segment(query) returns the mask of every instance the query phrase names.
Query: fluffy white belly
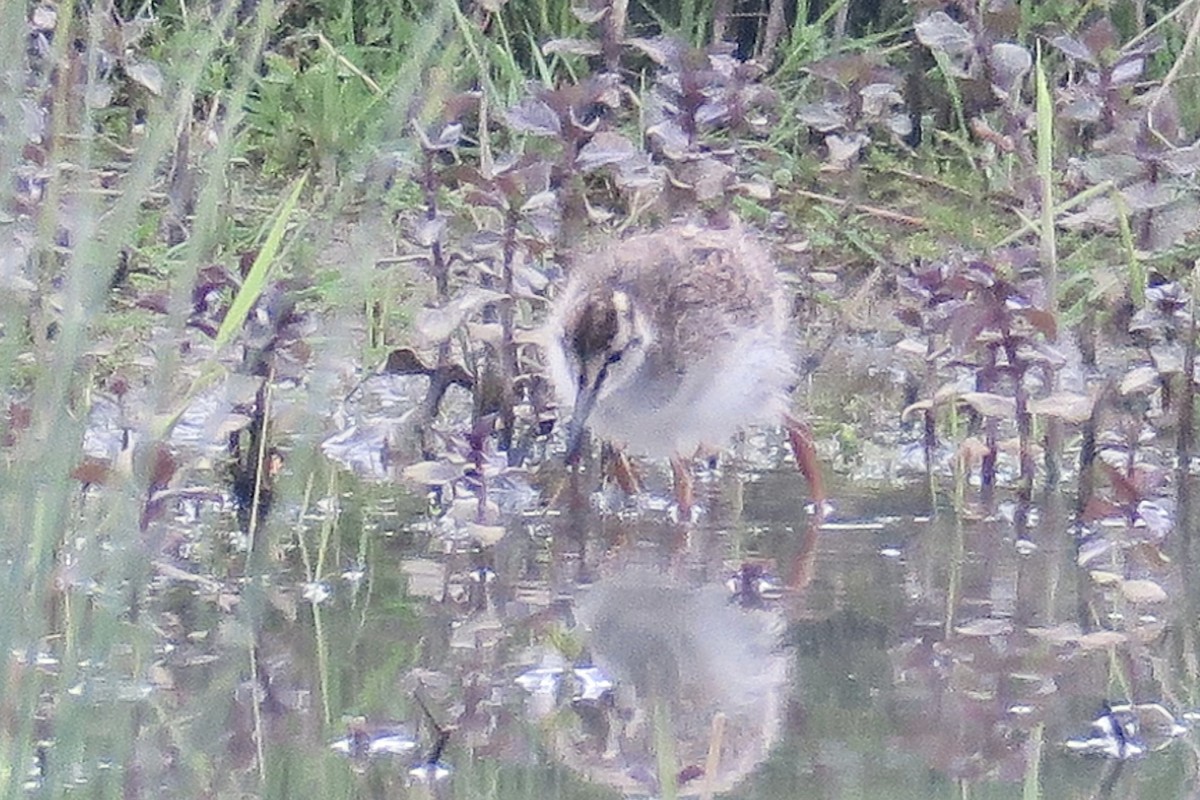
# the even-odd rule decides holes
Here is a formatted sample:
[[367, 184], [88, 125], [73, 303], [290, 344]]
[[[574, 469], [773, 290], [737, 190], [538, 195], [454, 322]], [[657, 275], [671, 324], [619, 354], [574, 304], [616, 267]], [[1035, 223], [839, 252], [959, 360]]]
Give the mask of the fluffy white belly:
[[755, 331], [729, 343], [692, 366], [681, 376], [644, 374], [622, 386], [614, 387], [598, 401], [589, 419], [593, 433], [622, 447], [631, 454], [660, 458], [676, 454], [690, 456], [702, 445], [714, 448], [723, 447], [740, 429], [753, 424], [778, 424], [789, 405], [787, 391], [794, 378], [794, 365], [778, 339]]

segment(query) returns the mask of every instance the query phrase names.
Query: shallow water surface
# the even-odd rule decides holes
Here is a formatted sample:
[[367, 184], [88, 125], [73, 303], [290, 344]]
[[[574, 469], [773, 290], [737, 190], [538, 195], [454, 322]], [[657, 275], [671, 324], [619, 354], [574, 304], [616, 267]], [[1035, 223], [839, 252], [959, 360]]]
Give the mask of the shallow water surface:
[[[1195, 774], [1184, 612], [1176, 598], [1143, 596], [1083, 579], [1061, 498], [1048, 498], [1038, 509], [1038, 524], [1019, 540], [1003, 513], [975, 521], [931, 511], [920, 485], [837, 492], [825, 524], [810, 530], [801, 478], [784, 468], [742, 473], [732, 465], [702, 482], [704, 515], [694, 523], [673, 522], [663, 487], [631, 500], [607, 492], [570, 511], [537, 508], [503, 521], [504, 536], [485, 548], [449, 543], [430, 526], [419, 534], [404, 526], [380, 541], [372, 572], [405, 574], [411, 627], [399, 634], [414, 663], [389, 675], [393, 694], [371, 695], [380, 668], [335, 645], [328, 654], [347, 709], [379, 719], [404, 708], [420, 730], [418, 749], [434, 746], [439, 730], [450, 731], [438, 756], [450, 771], [435, 787], [440, 796], [590, 797], [595, 796], [861, 797], [1076, 796], [1137, 791], [1165, 797], [1186, 794]], [[419, 757], [347, 759], [346, 768], [413, 791], [407, 771]], [[336, 597], [321, 612], [379, 642], [371, 602], [397, 603], [374, 592], [357, 611]], [[1132, 574], [1137, 562], [1118, 542], [1087, 566], [1091, 573]], [[434, 722], [404, 696], [424, 696]], [[1161, 566], [1155, 585], [1170, 587], [1172, 570]]]
[[[809, 514], [806, 488], [776, 432], [753, 432], [715, 465], [697, 465], [698, 518], [677, 520], [665, 465], [640, 464], [643, 490], [631, 497], [600, 479], [597, 462], [566, 472], [550, 450], [538, 470], [515, 468], [487, 448], [472, 450], [450, 436], [443, 461], [414, 463], [388, 450], [412, 400], [367, 387], [370, 424], [295, 435], [265, 527], [247, 537], [221, 477], [197, 472], [188, 490], [171, 490], [142, 535], [120, 527], [150, 505], [133, 494], [104, 507], [87, 488], [80, 499], [80, 527], [94, 532], [64, 550], [54, 609], [66, 634], [14, 652], [14, 679], [42, 687], [6, 742], [27, 767], [26, 791], [96, 796], [562, 798], [718, 796], [740, 798], [1187, 796], [1196, 784], [1197, 613], [1184, 558], [1167, 559], [1161, 529], [1175, 524], [1171, 504], [1141, 501], [1138, 525], [1117, 516], [1078, 526], [1065, 493], [1038, 497], [1024, 530], [1004, 489], [987, 508], [977, 488], [939, 467], [934, 499], [902, 431], [864, 437], [857, 460], [828, 452], [831, 503], [820, 525]], [[208, 454], [221, 436], [199, 422], [177, 446]], [[281, 396], [281, 419], [301, 404]]]

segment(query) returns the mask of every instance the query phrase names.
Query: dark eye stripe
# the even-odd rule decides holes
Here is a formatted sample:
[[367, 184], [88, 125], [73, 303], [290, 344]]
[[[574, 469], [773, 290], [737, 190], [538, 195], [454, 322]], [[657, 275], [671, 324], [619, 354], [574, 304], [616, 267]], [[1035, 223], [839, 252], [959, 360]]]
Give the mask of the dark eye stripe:
[[[622, 349], [609, 353], [597, 374], [595, 384], [596, 388], [603, 384], [607, 377], [609, 367], [621, 361], [626, 351], [641, 344], [640, 338], [634, 338]], [[585, 377], [581, 372], [579, 380], [580, 389], [584, 389]]]
[[641, 345], [641, 338], [634, 337], [621, 349], [610, 353], [606, 358], [605, 363], [606, 367], [621, 361], [625, 353]]

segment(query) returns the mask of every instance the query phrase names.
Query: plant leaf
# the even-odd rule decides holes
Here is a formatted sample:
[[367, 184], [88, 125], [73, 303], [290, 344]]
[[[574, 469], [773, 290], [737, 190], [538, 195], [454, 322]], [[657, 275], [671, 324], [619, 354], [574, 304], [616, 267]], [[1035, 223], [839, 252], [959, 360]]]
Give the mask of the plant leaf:
[[1034, 400], [1029, 403], [1029, 410], [1032, 414], [1057, 418], [1069, 423], [1078, 424], [1083, 422], [1090, 418], [1095, 402], [1094, 398], [1087, 395], [1067, 392], [1059, 392], [1040, 399]]
[[959, 400], [968, 404], [982, 415], [1007, 419], [1015, 418], [1016, 408], [1015, 399], [992, 393], [980, 392], [966, 392], [959, 395]]
[[225, 346], [242, 327], [250, 311], [264, 290], [270, 270], [275, 261], [292, 213], [308, 178], [306, 173], [297, 180], [290, 193], [282, 203], [266, 239], [255, 258], [214, 339], [214, 351], [218, 351]]
[[129, 77], [156, 96], [162, 96], [164, 78], [160, 68], [154, 62], [146, 61], [144, 62], [126, 62], [125, 70]]
[[636, 151], [632, 143], [624, 136], [618, 133], [609, 131], [603, 131], [598, 133], [580, 150], [576, 159], [576, 163], [580, 170], [586, 173], [610, 164], [618, 164], [634, 156]]
[[561, 132], [561, 120], [552, 108], [545, 102], [535, 97], [527, 97], [519, 104], [510, 108], [506, 111], [505, 116], [508, 126], [516, 131], [541, 136], [558, 136]]
[[953, 19], [943, 11], [938, 11], [915, 23], [915, 30], [919, 41], [930, 49], [951, 55], [957, 55], [969, 51], [974, 45], [974, 38], [967, 28]]
[[559, 54], [591, 56], [601, 55], [601, 48], [599, 42], [587, 39], [567, 38], [560, 38], [551, 40], [542, 45], [541, 49], [544, 55]]

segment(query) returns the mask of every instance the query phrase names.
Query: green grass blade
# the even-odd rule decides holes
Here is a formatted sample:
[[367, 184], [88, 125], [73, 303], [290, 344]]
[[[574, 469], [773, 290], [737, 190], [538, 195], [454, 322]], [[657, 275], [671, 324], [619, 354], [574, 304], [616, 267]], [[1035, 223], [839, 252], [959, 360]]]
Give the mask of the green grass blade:
[[307, 175], [302, 175], [296, 182], [290, 193], [281, 206], [274, 222], [240, 289], [222, 323], [214, 340], [215, 348], [218, 351], [230, 342], [235, 334], [240, 331], [250, 311], [266, 287], [267, 277], [279, 251], [286, 228], [307, 180]]
[[1035, 68], [1036, 78], [1037, 159], [1039, 181], [1041, 186], [1041, 215], [1040, 248], [1047, 289], [1047, 307], [1052, 310], [1057, 307], [1057, 246], [1054, 219], [1053, 151], [1054, 139], [1053, 101], [1050, 93], [1039, 46]]

